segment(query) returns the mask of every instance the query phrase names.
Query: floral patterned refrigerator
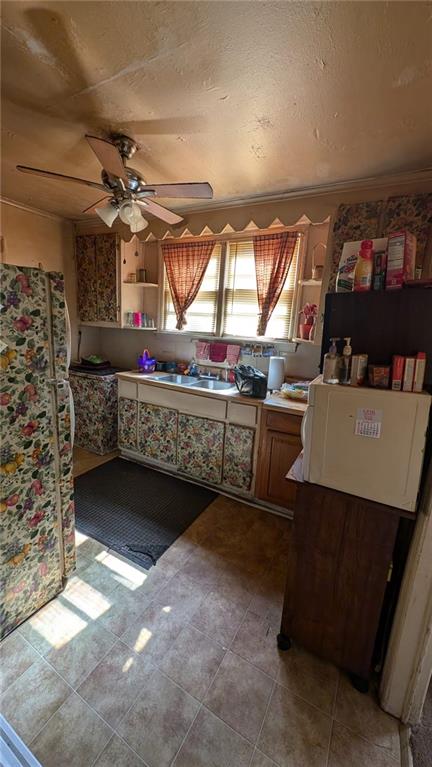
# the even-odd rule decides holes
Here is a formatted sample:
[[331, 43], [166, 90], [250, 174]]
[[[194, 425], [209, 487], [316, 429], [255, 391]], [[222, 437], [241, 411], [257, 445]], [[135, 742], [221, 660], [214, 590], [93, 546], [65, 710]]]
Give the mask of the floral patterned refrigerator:
[[38, 269], [1, 264], [0, 325], [1, 382], [0, 397], [1, 440], [0, 587], [1, 633], [2, 638], [62, 590], [65, 579], [75, 567], [74, 516], [71, 431], [71, 409], [67, 357], [66, 309], [63, 276], [58, 273], [48, 273]]

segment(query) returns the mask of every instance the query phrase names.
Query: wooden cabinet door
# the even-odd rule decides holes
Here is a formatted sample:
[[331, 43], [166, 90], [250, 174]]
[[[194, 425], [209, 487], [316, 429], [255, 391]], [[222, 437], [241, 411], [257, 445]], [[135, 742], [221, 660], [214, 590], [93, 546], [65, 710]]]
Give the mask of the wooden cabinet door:
[[224, 450], [223, 477], [223, 484], [226, 485], [248, 491], [251, 486], [252, 478], [253, 454], [255, 433], [254, 429], [234, 424], [228, 424], [225, 431]]
[[295, 507], [296, 484], [286, 479], [286, 475], [302, 449], [301, 439], [298, 435], [288, 434], [276, 431], [267, 430], [264, 437], [264, 444], [260, 456], [259, 475], [257, 485], [257, 497], [268, 502], [291, 509]]
[[76, 256], [77, 278], [77, 298], [79, 319], [83, 322], [96, 322], [98, 318], [96, 283], [97, 285], [96, 270], [96, 237], [93, 235], [80, 235], [76, 237]]
[[120, 448], [137, 450], [137, 429], [138, 407], [138, 401], [123, 397], [119, 397], [118, 405], [119, 409], [118, 418], [119, 418], [118, 427], [118, 443]]
[[180, 471], [195, 478], [200, 479], [212, 484], [220, 484], [222, 476], [223, 444], [224, 436], [224, 423], [210, 419], [186, 415], [180, 413], [178, 421], [178, 467]]
[[177, 461], [177, 431], [178, 411], [140, 402], [139, 406], [138, 429], [138, 450], [146, 457], [156, 461], [171, 465], [175, 465]]
[[335, 663], [342, 668], [366, 678], [369, 674], [374, 644], [399, 522], [397, 510], [320, 486], [307, 483], [299, 483], [294, 518], [293, 547], [290, 554], [291, 565], [287, 581], [281, 631], [312, 652]]
[[118, 270], [118, 259], [119, 237], [114, 233], [107, 234], [99, 234], [95, 236], [96, 266], [97, 319], [104, 322], [112, 322], [114, 323], [119, 321], [119, 289], [117, 276]]

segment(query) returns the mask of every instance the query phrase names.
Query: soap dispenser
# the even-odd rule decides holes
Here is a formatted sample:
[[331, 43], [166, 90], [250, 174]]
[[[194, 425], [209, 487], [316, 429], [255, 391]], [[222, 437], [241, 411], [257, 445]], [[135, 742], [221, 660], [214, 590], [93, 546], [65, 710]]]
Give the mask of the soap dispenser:
[[324, 355], [323, 374], [323, 382], [329, 384], [339, 384], [339, 376], [340, 356], [337, 351], [336, 342], [340, 340], [340, 338], [331, 338], [331, 345], [329, 351]]
[[344, 337], [345, 345], [343, 349], [340, 370], [339, 382], [342, 384], [349, 385], [351, 377], [351, 364], [352, 356], [351, 337]]

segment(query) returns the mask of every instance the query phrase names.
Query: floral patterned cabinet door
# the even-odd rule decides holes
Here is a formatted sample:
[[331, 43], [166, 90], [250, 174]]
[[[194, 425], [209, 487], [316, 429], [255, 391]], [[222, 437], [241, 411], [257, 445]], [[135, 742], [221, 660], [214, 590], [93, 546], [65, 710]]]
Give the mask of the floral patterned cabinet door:
[[222, 476], [223, 444], [225, 425], [221, 422], [199, 417], [179, 414], [178, 429], [178, 467], [180, 471], [195, 478], [200, 479], [212, 484], [220, 484]]
[[117, 323], [119, 319], [119, 306], [117, 272], [118, 266], [119, 236], [113, 233], [96, 235], [95, 239], [96, 257], [96, 278], [97, 300], [97, 319], [100, 321]]
[[96, 322], [98, 318], [97, 307], [96, 280], [96, 254], [95, 241], [96, 239], [94, 235], [80, 235], [76, 237], [75, 243], [77, 274], [77, 291], [78, 311], [79, 319], [84, 322]]
[[117, 411], [118, 407], [117, 380], [115, 375], [98, 376], [82, 372], [70, 371], [69, 378], [74, 399], [75, 411], [75, 445], [102, 455], [115, 449], [117, 445]]
[[254, 429], [233, 424], [226, 425], [224, 448], [223, 484], [235, 488], [239, 488], [246, 491], [250, 490], [252, 478], [253, 455], [255, 431]]
[[120, 397], [118, 403], [119, 412], [118, 415], [119, 419], [118, 424], [118, 444], [120, 448], [133, 450], [137, 451], [137, 429], [138, 407], [138, 402], [124, 397]]
[[78, 308], [79, 317], [82, 322], [98, 322], [119, 323], [119, 288], [117, 275], [119, 262], [119, 256], [120, 240], [118, 235], [114, 233], [87, 235], [80, 235], [76, 237], [76, 260], [77, 264]]
[[138, 430], [138, 450], [146, 457], [170, 465], [175, 465], [177, 460], [177, 428], [178, 412], [169, 408], [140, 403], [139, 407]]

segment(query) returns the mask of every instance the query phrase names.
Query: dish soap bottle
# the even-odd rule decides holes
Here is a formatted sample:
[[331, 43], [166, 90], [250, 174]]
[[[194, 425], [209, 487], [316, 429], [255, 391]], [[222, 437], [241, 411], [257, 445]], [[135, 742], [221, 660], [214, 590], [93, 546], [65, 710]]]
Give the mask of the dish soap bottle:
[[339, 338], [331, 338], [331, 345], [329, 351], [324, 355], [323, 374], [323, 382], [329, 384], [339, 384], [339, 376], [340, 356], [337, 351], [336, 342], [340, 340]]
[[372, 285], [373, 271], [373, 261], [374, 253], [372, 240], [362, 240], [354, 275], [354, 291], [369, 291]]
[[351, 377], [351, 368], [352, 348], [350, 344], [351, 340], [351, 337], [345, 337], [345, 345], [343, 349], [340, 370], [339, 383], [349, 385]]

